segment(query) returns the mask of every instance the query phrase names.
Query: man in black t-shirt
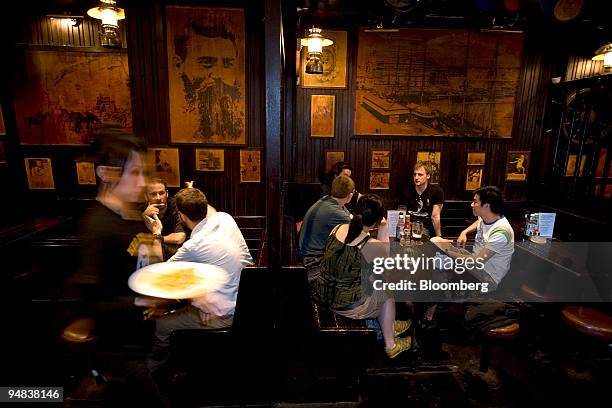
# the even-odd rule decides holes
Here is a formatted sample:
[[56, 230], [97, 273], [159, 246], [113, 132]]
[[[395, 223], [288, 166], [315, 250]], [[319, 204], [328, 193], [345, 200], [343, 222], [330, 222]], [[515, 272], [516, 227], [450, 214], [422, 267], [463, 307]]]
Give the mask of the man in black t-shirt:
[[443, 191], [438, 185], [430, 184], [431, 170], [429, 162], [419, 161], [414, 165], [413, 176], [414, 184], [409, 186], [401, 187], [398, 194], [398, 205], [406, 205], [409, 211], [427, 214], [424, 221], [425, 233], [430, 236], [442, 236], [442, 232], [440, 216], [444, 201], [444, 195]]
[[152, 226], [148, 220], [156, 214], [162, 222], [163, 227], [162, 234], [163, 239], [162, 242], [168, 244], [180, 245], [186, 240], [186, 234], [178, 216], [178, 212], [174, 200], [169, 198], [165, 181], [160, 178], [155, 177], [148, 182], [145, 191], [146, 197], [148, 205], [143, 212], [143, 217], [148, 228], [152, 232]]

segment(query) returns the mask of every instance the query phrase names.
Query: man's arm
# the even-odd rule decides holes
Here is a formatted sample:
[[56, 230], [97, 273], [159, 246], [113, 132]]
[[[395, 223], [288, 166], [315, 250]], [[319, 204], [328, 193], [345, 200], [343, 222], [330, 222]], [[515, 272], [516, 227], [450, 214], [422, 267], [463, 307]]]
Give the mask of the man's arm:
[[434, 228], [435, 236], [442, 236], [441, 221], [441, 212], [443, 205], [444, 204], [435, 204], [432, 209], [432, 213], [431, 217], [433, 226]]
[[163, 238], [164, 242], [165, 243], [178, 245], [182, 244], [185, 240], [187, 235], [183, 232], [174, 232], [176, 233], [171, 233], [167, 235]]
[[478, 226], [479, 220], [477, 220], [474, 222], [468, 227], [461, 232], [456, 242], [460, 245], [464, 245], [467, 241], [467, 235], [476, 231]]

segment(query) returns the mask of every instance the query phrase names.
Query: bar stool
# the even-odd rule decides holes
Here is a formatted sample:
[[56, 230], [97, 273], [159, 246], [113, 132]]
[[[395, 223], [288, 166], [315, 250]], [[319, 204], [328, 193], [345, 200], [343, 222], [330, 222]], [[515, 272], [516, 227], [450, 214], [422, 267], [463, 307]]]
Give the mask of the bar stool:
[[91, 318], [86, 318], [82, 317], [75, 320], [68, 325], [62, 332], [62, 339], [73, 348], [86, 355], [87, 366], [93, 376], [95, 377], [96, 383], [100, 385], [106, 383], [106, 378], [94, 367], [94, 356], [97, 339], [97, 337], [94, 332], [96, 321]]
[[493, 345], [501, 340], [515, 338], [520, 332], [520, 324], [516, 322], [508, 325], [497, 328], [491, 329], [484, 333], [483, 345], [482, 345], [479, 369], [482, 372], [486, 372], [488, 369], [490, 361], [490, 357]]

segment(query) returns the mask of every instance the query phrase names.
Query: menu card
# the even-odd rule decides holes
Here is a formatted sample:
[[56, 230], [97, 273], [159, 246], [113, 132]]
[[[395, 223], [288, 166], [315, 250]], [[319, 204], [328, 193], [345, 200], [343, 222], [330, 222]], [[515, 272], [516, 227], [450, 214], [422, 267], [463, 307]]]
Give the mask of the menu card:
[[390, 238], [394, 238], [396, 235], [397, 226], [399, 218], [399, 213], [405, 211], [393, 210], [388, 210], [387, 213], [387, 222], [389, 227], [388, 229], [388, 233]]
[[547, 238], [553, 238], [553, 233], [556, 215], [556, 213], [539, 213], [538, 224], [539, 236]]

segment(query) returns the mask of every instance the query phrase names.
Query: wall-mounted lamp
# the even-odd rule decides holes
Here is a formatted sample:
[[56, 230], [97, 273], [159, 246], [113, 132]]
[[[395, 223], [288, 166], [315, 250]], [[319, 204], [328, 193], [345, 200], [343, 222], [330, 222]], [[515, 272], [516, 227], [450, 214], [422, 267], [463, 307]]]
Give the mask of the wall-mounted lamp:
[[100, 0], [99, 6], [90, 9], [86, 12], [90, 17], [102, 20], [101, 45], [104, 47], [121, 47], [121, 42], [118, 24], [118, 20], [125, 19], [125, 13], [123, 9], [116, 6], [116, 0]]
[[604, 68], [608, 68], [612, 67], [612, 43], [607, 43], [595, 51], [595, 56], [591, 59], [594, 61], [602, 60]]
[[313, 27], [308, 30], [309, 31], [307, 38], [301, 38], [301, 45], [307, 47], [309, 55], [305, 70], [306, 74], [323, 74], [323, 65], [321, 61], [322, 48], [333, 44], [332, 40], [325, 38], [321, 35], [321, 29]]

